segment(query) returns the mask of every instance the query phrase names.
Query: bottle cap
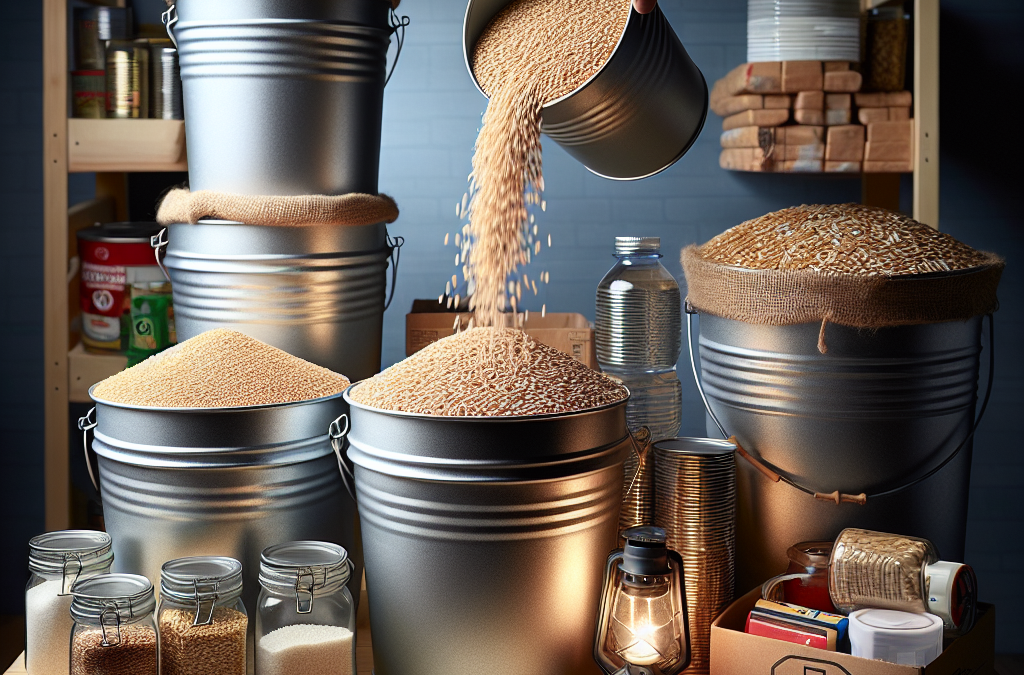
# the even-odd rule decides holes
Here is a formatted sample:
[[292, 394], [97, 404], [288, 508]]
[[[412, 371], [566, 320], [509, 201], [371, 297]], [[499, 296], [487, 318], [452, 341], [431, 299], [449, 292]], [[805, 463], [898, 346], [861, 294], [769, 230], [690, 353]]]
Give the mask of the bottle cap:
[[615, 239], [615, 255], [642, 254], [660, 254], [660, 237], [643, 237], [617, 236]]
[[970, 630], [975, 620], [977, 596], [977, 580], [972, 568], [966, 564], [943, 561], [938, 561], [925, 567], [925, 574], [928, 592], [927, 604], [929, 612], [941, 618], [946, 630], [964, 632]]

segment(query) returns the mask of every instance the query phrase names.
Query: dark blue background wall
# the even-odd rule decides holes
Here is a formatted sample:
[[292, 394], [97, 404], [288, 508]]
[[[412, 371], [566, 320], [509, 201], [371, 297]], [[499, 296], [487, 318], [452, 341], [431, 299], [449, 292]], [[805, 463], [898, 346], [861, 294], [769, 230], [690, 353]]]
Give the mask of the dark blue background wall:
[[[1018, 420], [1024, 399], [1024, 370], [1017, 342], [1024, 320], [1021, 197], [1022, 126], [1012, 118], [1020, 109], [1020, 73], [1024, 71], [1024, 4], [1011, 0], [981, 3], [945, 0], [942, 18], [942, 179], [941, 228], [974, 246], [1003, 254], [1010, 262], [1000, 292], [1002, 306], [997, 322], [999, 365], [990, 413], [976, 439], [967, 558], [978, 570], [983, 599], [999, 603], [998, 646], [1001, 651], [1024, 652], [1024, 622], [1014, 612], [1024, 601], [1019, 580], [1024, 577], [1024, 519], [1017, 504], [1024, 493], [1024, 454], [1019, 449]], [[717, 168], [719, 119], [711, 114], [702, 137], [679, 163], [659, 176], [637, 183], [612, 183], [589, 174], [549, 140], [543, 144], [548, 207], [539, 227], [552, 234], [554, 247], [543, 252], [532, 268], [550, 270], [552, 283], [530, 308], [581, 312], [593, 320], [595, 286], [610, 265], [613, 236], [623, 234], [661, 235], [668, 268], [679, 277], [678, 250], [687, 243], [702, 241], [743, 220], [795, 203], [859, 201], [860, 181], [841, 177], [750, 175], [726, 172]], [[0, 199], [7, 208], [0, 230], [0, 265], [4, 287], [0, 341], [4, 386], [0, 390], [0, 512], [3, 540], [21, 552], [28, 536], [42, 528], [41, 89], [40, 12], [29, 3], [11, 3], [0, 26], [0, 91], [5, 104], [0, 106]], [[384, 365], [404, 358], [404, 315], [414, 298], [436, 297], [453, 271], [454, 247], [443, 247], [444, 234], [459, 231], [454, 207], [465, 191], [473, 144], [485, 101], [471, 84], [462, 60], [461, 29], [465, 0], [406, 0], [400, 9], [412, 19], [406, 46], [386, 94], [380, 186], [398, 200], [403, 216], [391, 229], [406, 238], [397, 293], [385, 324]], [[664, 0], [661, 5], [709, 84], [745, 59], [745, 1]], [[24, 559], [0, 555], [0, 612], [20, 612]], [[703, 410], [681, 364], [684, 393], [684, 434], [703, 435]]]

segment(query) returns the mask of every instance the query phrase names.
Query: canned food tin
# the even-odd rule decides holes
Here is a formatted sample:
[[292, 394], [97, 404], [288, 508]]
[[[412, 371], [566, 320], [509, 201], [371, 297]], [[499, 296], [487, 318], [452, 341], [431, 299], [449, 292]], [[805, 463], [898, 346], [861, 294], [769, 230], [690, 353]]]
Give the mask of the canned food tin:
[[73, 24], [75, 66], [76, 70], [103, 70], [105, 66], [105, 42], [112, 40], [127, 40], [131, 32], [132, 16], [130, 8], [105, 7], [89, 7], [73, 9], [74, 25]]
[[72, 90], [73, 97], [72, 102], [73, 117], [80, 118], [104, 118], [106, 114], [106, 89], [105, 72], [101, 70], [81, 70], [71, 72]]
[[[78, 250], [81, 263], [80, 286], [80, 301], [83, 344], [90, 350], [109, 351], [123, 351], [128, 348], [129, 325], [133, 298], [141, 296], [170, 295], [170, 287], [156, 263], [149, 239], [162, 228], [156, 223], [137, 223], [110, 223], [83, 229], [78, 232]], [[169, 311], [168, 321], [173, 325], [173, 313]]]
[[106, 78], [107, 118], [148, 118], [149, 101], [148, 92], [149, 66], [149, 48], [147, 40], [112, 40], [107, 44], [106, 55]]
[[183, 107], [181, 81], [177, 50], [169, 39], [150, 40], [150, 52], [149, 56], [150, 72], [149, 86], [150, 92], [150, 117], [158, 119], [183, 119]]

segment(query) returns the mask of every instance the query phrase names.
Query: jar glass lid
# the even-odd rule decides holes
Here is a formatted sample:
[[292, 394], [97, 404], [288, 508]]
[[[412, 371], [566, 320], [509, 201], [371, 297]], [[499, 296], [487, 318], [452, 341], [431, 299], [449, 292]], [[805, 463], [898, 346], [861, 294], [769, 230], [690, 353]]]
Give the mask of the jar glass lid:
[[93, 623], [112, 618], [122, 622], [144, 617], [152, 612], [155, 606], [154, 590], [150, 581], [144, 576], [131, 574], [103, 574], [76, 583], [72, 590], [71, 614], [76, 622]]
[[34, 537], [29, 541], [29, 568], [32, 572], [48, 575], [60, 575], [71, 578], [71, 584], [82, 571], [94, 571], [109, 566], [113, 558], [110, 535], [104, 532], [88, 530], [66, 530], [45, 533]]
[[268, 547], [262, 552], [259, 578], [262, 585], [270, 590], [281, 592], [293, 591], [301, 587], [317, 596], [332, 593], [347, 582], [351, 573], [351, 569], [347, 551], [339, 545], [327, 542], [311, 541], [294, 541]]
[[221, 602], [234, 600], [241, 595], [243, 583], [241, 563], [233, 558], [217, 556], [198, 556], [175, 559], [164, 564], [161, 569], [161, 595], [180, 601], [193, 602], [200, 598], [209, 597]]

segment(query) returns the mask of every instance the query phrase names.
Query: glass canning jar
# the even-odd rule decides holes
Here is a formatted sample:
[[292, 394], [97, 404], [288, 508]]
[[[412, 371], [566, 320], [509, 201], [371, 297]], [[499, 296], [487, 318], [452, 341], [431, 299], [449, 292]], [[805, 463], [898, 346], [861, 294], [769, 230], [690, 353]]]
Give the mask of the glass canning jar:
[[201, 556], [181, 558], [167, 562], [161, 568], [160, 602], [158, 613], [161, 675], [246, 675], [246, 646], [248, 619], [241, 597], [243, 587], [241, 562], [229, 557]]
[[72, 598], [71, 589], [75, 582], [109, 572], [113, 559], [110, 536], [103, 532], [87, 530], [67, 530], [42, 534], [30, 539], [28, 564], [30, 576], [26, 589], [26, 644], [25, 667], [31, 673], [43, 673], [47, 675], [67, 675], [69, 665], [69, 644], [73, 623], [70, 612]]
[[355, 641], [356, 619], [354, 602], [346, 584], [352, 572], [346, 549], [333, 543], [310, 541], [297, 541], [270, 546], [262, 552], [259, 578], [261, 585], [256, 622], [256, 646], [255, 675], [317, 675], [324, 673], [351, 675], [355, 672]]
[[158, 675], [158, 634], [153, 614], [155, 606], [154, 588], [146, 577], [129, 574], [104, 574], [76, 583], [72, 589], [71, 615], [74, 622], [70, 647], [70, 675]]

